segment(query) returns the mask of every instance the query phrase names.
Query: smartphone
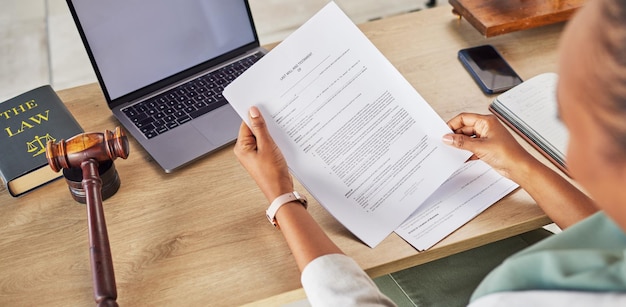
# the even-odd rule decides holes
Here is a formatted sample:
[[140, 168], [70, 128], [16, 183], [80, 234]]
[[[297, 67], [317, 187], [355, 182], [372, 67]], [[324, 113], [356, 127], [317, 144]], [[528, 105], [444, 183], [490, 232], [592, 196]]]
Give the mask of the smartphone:
[[458, 58], [485, 94], [493, 94], [503, 92], [521, 83], [523, 81], [492, 45], [484, 45], [480, 46], [463, 49], [458, 52]]

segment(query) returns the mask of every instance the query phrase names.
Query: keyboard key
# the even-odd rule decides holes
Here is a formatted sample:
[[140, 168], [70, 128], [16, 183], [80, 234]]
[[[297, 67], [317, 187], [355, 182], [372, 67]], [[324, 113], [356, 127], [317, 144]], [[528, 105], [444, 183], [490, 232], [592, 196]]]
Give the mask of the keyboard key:
[[131, 107], [129, 107], [122, 110], [122, 112], [127, 116], [131, 118], [137, 115], [137, 112]]
[[177, 110], [174, 114], [174, 116], [178, 119], [184, 116], [187, 116], [187, 113], [183, 112], [185, 111], [180, 110], [178, 112]]
[[205, 114], [212, 110], [212, 108], [206, 107], [203, 108], [198, 110], [197, 110], [188, 114], [192, 118], [196, 118]]
[[151, 123], [149, 124], [148, 124], [142, 127], [141, 128], [140, 130], [145, 134], [147, 132], [149, 132], [155, 129], [155, 126]]
[[160, 126], [159, 126], [154, 130], [158, 133], [161, 134], [167, 131], [168, 131], [168, 129], [166, 125], [165, 124]]
[[141, 114], [137, 114], [134, 116], [128, 118], [132, 119], [130, 120], [136, 123], [137, 122], [145, 120], [149, 117], [148, 115], [144, 113], [139, 113]]
[[158, 135], [159, 134], [153, 131], [149, 131], [151, 132], [147, 132], [143, 134], [147, 137], [146, 138], [150, 139]]
[[147, 118], [141, 121], [135, 122], [135, 124], [138, 128], [142, 128], [142, 127], [152, 123], [153, 119], [150, 117]]
[[181, 125], [187, 122], [192, 120], [193, 119], [189, 116], [185, 114], [185, 115], [177, 119], [177, 122]]

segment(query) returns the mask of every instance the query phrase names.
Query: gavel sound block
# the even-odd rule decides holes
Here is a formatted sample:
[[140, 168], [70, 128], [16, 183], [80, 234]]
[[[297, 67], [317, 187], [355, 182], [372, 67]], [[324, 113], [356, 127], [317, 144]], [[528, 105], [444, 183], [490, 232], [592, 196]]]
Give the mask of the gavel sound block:
[[[84, 133], [58, 143], [48, 142], [46, 148], [46, 157], [51, 168], [56, 172], [63, 169], [73, 197], [78, 201], [84, 200], [87, 206], [91, 267], [94, 290], [94, 298], [98, 306], [117, 306], [117, 293], [109, 242], [102, 204], [103, 181], [100, 176], [101, 171], [106, 180], [105, 189], [107, 198], [115, 193], [119, 187], [119, 178], [112, 162], [118, 157], [126, 159], [129, 153], [128, 138], [118, 126], [114, 133], [108, 130], [103, 133]], [[67, 178], [82, 173], [81, 189], [76, 184], [77, 178]]]

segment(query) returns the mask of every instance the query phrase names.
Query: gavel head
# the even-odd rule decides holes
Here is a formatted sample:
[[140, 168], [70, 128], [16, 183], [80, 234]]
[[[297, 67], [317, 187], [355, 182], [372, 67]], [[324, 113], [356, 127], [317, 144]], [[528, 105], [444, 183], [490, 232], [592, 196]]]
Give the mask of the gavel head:
[[88, 160], [94, 160], [98, 162], [113, 161], [118, 157], [126, 159], [129, 153], [129, 146], [127, 137], [120, 127], [116, 127], [115, 132], [107, 130], [103, 133], [85, 133], [74, 136], [66, 141], [62, 140], [55, 144], [50, 140], [46, 145], [46, 157], [51, 168], [56, 172], [65, 169], [76, 167], [80, 167], [82, 163]]

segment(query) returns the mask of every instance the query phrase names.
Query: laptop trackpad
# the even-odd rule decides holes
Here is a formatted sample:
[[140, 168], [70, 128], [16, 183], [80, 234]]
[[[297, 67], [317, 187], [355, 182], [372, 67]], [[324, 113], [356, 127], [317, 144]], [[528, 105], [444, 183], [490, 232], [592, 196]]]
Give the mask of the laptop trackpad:
[[237, 137], [240, 125], [242, 120], [230, 105], [225, 105], [212, 111], [205, 115], [196, 119], [191, 122], [196, 128], [202, 134], [212, 143], [221, 146], [229, 143], [235, 140]]

